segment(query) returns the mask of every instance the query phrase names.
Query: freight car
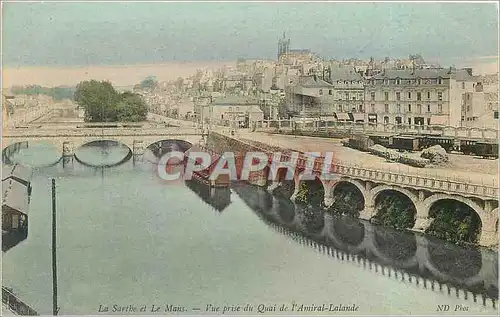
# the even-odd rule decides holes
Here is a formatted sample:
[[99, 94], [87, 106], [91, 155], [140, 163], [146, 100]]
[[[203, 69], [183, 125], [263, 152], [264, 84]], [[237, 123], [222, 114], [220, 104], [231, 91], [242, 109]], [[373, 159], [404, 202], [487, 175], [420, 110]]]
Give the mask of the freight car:
[[482, 141], [466, 139], [462, 139], [464, 140], [460, 140], [460, 150], [463, 154], [470, 155], [474, 155], [489, 158], [498, 158], [499, 155], [498, 150], [498, 143], [494, 141]]
[[426, 135], [418, 137], [420, 142], [419, 143], [421, 149], [427, 148], [435, 145], [439, 145], [445, 149], [448, 153], [458, 148], [458, 143], [457, 145], [454, 137], [438, 136], [424, 136]]

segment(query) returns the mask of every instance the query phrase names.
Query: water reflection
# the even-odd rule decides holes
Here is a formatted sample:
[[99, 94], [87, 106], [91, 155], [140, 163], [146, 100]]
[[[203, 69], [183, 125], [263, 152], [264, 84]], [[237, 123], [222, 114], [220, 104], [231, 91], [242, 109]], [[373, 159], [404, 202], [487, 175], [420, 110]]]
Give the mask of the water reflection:
[[16, 230], [18, 231], [3, 232], [2, 235], [2, 252], [6, 252], [15, 246], [27, 239], [28, 234], [28, 230]]
[[3, 158], [5, 163], [10, 164], [15, 164], [17, 163], [25, 166], [36, 167], [44, 167], [51, 166], [58, 163], [61, 158], [62, 154], [54, 145], [49, 142], [39, 141], [31, 141], [29, 142], [20, 142], [9, 146], [3, 150]]
[[[298, 234], [322, 248], [331, 248], [346, 252], [346, 259], [355, 256], [382, 265], [382, 270], [399, 270], [413, 278], [418, 284], [419, 279], [424, 279], [424, 283], [429, 282], [434, 289], [434, 283], [449, 285], [494, 299], [498, 299], [498, 254], [489, 250], [470, 247], [465, 248], [430, 237], [419, 234], [373, 225], [368, 222], [347, 216], [333, 216], [318, 210], [303, 207], [286, 200], [285, 198], [273, 196], [263, 189], [250, 186], [245, 187], [239, 186], [233, 188], [236, 192], [249, 207], [253, 209], [264, 222], [274, 227], [279, 227], [281, 231], [294, 235]], [[273, 202], [269, 211], [269, 206], [258, 205], [261, 201]]]
[[203, 201], [213, 207], [217, 211], [221, 212], [229, 206], [231, 202], [230, 197], [231, 192], [229, 188], [216, 188], [207, 186], [199, 183], [195, 181], [185, 181], [186, 186], [192, 191], [198, 195]]
[[80, 163], [88, 166], [101, 167], [110, 167], [119, 165], [129, 160], [132, 155], [132, 151], [127, 146], [115, 141], [98, 140], [84, 145], [75, 150], [74, 157]]

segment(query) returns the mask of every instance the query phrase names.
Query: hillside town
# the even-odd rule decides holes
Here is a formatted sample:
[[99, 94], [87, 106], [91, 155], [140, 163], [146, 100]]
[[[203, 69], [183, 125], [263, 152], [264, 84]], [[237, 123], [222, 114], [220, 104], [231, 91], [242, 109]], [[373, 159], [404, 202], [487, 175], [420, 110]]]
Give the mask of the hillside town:
[[144, 96], [152, 112], [171, 117], [201, 121], [215, 121], [223, 124], [234, 120], [241, 126], [248, 126], [251, 121], [263, 120], [312, 118], [318, 120], [324, 120], [414, 125], [446, 125], [456, 127], [466, 127], [498, 129], [498, 75], [476, 76], [472, 68], [458, 69], [454, 67], [443, 68], [439, 65], [428, 64], [420, 54], [410, 55], [407, 59], [361, 60], [357, 59], [327, 60], [308, 50], [291, 48], [291, 41], [284, 34], [277, 44], [277, 60], [252, 60], [238, 59], [236, 65], [214, 70], [207, 69], [199, 70], [190, 77], [159, 83], [154, 88], [142, 89], [136, 86], [134, 91]]

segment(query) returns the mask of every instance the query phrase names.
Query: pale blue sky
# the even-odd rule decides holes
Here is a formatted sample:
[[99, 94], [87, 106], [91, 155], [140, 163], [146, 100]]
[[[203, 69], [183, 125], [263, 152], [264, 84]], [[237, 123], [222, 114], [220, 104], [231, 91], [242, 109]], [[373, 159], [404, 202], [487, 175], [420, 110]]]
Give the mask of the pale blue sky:
[[292, 48], [309, 48], [322, 56], [336, 58], [356, 57], [360, 58], [405, 57], [412, 53], [422, 53], [423, 57], [438, 58], [445, 65], [459, 58], [498, 55], [498, 12], [496, 4], [352, 3], [88, 3], [4, 3], [3, 22], [3, 61], [5, 66], [18, 66], [33, 65], [56, 66], [152, 63], [175, 60], [234, 60], [238, 57], [253, 58], [276, 58], [277, 40], [285, 30], [290, 37]]

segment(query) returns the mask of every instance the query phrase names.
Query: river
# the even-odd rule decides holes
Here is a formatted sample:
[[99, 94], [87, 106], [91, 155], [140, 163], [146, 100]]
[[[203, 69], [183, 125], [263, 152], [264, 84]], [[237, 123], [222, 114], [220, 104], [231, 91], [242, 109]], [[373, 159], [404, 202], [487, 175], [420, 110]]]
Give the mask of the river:
[[[219, 314], [227, 304], [234, 313], [256, 314], [262, 308], [269, 314], [304, 314], [299, 305], [357, 305], [356, 314], [436, 314], [440, 305], [449, 305], [451, 314], [496, 314], [490, 300], [478, 295], [474, 303], [471, 292], [464, 300], [463, 289], [497, 298], [498, 288], [498, 254], [482, 249], [465, 249], [416, 234], [375, 226], [360, 220], [343, 217], [334, 217], [316, 210], [302, 209], [286, 199], [272, 196], [262, 189], [237, 183], [231, 189], [212, 192], [196, 184], [166, 184], [157, 177], [154, 164], [150, 163], [146, 154], [142, 160], [130, 158], [121, 165], [107, 168], [89, 166], [75, 160], [48, 166], [55, 152], [44, 147], [30, 147], [15, 154], [12, 159], [23, 164], [42, 166], [34, 169], [32, 184], [33, 188], [29, 213], [29, 232], [27, 238], [3, 254], [3, 283], [41, 314], [52, 314], [51, 223], [51, 178], [55, 178], [57, 187], [57, 250], [59, 315], [113, 313], [113, 305], [137, 308], [136, 314], [164, 314], [182, 312], [189, 314]], [[92, 165], [116, 163], [127, 156], [126, 149], [91, 146], [79, 149], [77, 155], [80, 161]], [[460, 289], [458, 297], [454, 288], [448, 293], [446, 283]], [[282, 305], [288, 310], [280, 312]]]

